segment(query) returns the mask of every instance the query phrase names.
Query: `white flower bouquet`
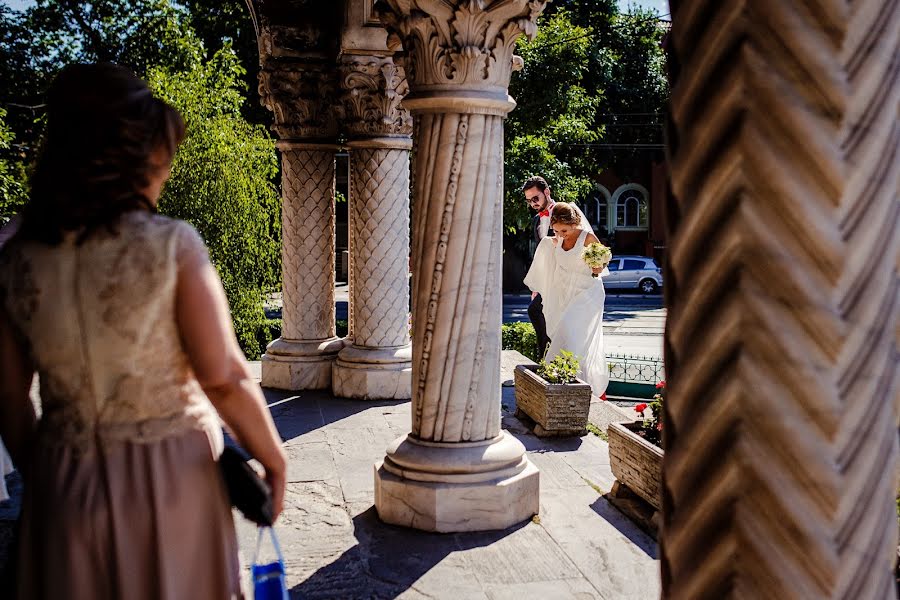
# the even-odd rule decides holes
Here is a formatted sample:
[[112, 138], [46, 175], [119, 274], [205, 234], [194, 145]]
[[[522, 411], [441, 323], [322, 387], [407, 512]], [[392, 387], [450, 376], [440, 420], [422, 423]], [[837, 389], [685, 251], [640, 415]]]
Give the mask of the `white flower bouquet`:
[[612, 258], [612, 254], [611, 249], [598, 242], [594, 242], [584, 247], [581, 256], [583, 261], [592, 269], [603, 269], [607, 267]]

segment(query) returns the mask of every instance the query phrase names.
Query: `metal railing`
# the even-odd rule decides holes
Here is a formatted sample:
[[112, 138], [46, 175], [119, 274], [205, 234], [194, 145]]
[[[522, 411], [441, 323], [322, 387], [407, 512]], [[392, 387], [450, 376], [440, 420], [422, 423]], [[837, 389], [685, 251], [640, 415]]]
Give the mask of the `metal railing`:
[[611, 354], [607, 356], [610, 380], [627, 383], [654, 384], [665, 380], [664, 364], [662, 358], [646, 356], [621, 354]]

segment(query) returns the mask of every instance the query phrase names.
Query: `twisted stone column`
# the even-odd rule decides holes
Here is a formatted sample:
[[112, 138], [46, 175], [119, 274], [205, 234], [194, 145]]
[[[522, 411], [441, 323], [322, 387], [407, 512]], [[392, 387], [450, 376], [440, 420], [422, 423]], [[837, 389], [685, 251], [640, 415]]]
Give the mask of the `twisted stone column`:
[[267, 387], [290, 390], [327, 389], [331, 387], [332, 365], [344, 342], [335, 336], [334, 276], [335, 262], [335, 153], [339, 146], [327, 140], [336, 133], [335, 119], [330, 105], [334, 97], [333, 75], [327, 63], [270, 62], [265, 64], [260, 76], [260, 91], [263, 103], [275, 113], [275, 130], [281, 139], [277, 144], [282, 154], [282, 205], [283, 313], [282, 336], [269, 345], [262, 359], [262, 384]]
[[671, 238], [666, 277], [668, 316], [665, 345], [669, 395], [665, 405], [661, 557], [663, 598], [895, 599], [893, 568], [897, 549], [896, 482], [898, 442], [894, 404], [900, 395], [897, 340], [899, 291], [896, 259], [900, 254], [900, 174], [898, 108], [900, 104], [900, 3], [890, 0], [780, 2], [683, 0], [672, 2], [675, 81], [672, 100], [672, 182], [677, 200], [667, 208]]
[[376, 508], [385, 522], [438, 531], [466, 531], [504, 528], [531, 517], [539, 508], [539, 473], [526, 457], [523, 445], [500, 428], [500, 362], [503, 118], [514, 105], [507, 93], [515, 40], [524, 30], [534, 33], [534, 21], [545, 3], [520, 0], [492, 3], [487, 9], [469, 1], [420, 0], [411, 4], [390, 0], [381, 20], [402, 42], [409, 55], [407, 71], [411, 93], [402, 103], [417, 117], [416, 136], [413, 247], [413, 420], [411, 433], [394, 442], [376, 468]]
[[352, 317], [351, 345], [340, 352], [333, 371], [333, 388], [335, 396], [365, 399], [409, 399], [411, 395], [411, 348], [408, 334], [409, 188], [409, 159], [411, 120], [409, 113], [398, 106], [406, 89], [405, 76], [389, 57], [351, 55], [344, 58], [341, 66], [346, 128], [354, 139], [347, 144], [350, 154], [349, 236], [351, 240], [350, 304]]

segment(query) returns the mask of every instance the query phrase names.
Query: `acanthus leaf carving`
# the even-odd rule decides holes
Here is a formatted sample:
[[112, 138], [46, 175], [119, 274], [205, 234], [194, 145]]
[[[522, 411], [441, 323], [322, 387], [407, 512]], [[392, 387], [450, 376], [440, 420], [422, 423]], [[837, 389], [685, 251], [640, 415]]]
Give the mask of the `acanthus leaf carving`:
[[536, 32], [535, 21], [545, 6], [545, 0], [416, 0], [382, 0], [377, 6], [379, 15], [392, 37], [401, 40], [408, 55], [407, 76], [413, 89], [422, 86], [467, 86], [482, 88], [507, 89], [514, 61], [513, 52], [516, 39], [523, 34], [532, 39]]
[[259, 75], [259, 89], [261, 104], [273, 112], [275, 117], [272, 128], [280, 139], [325, 139], [334, 137], [337, 132], [337, 116], [333, 108], [337, 94], [337, 87], [333, 69], [322, 63], [287, 61], [266, 61]]
[[352, 136], [409, 136], [412, 132], [412, 119], [408, 111], [400, 106], [401, 101], [408, 91], [405, 74], [402, 68], [389, 57], [371, 56], [351, 56], [344, 57], [341, 66], [341, 93], [343, 102], [339, 108], [343, 129]]

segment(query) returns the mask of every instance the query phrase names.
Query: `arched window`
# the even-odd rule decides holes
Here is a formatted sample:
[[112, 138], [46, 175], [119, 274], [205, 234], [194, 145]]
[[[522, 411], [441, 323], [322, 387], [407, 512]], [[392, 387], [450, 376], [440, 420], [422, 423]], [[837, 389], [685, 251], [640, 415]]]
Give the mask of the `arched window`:
[[606, 234], [609, 230], [609, 203], [610, 195], [607, 189], [601, 185], [596, 185], [591, 195], [582, 206], [582, 210], [593, 228], [598, 235]]
[[619, 189], [616, 194], [615, 209], [615, 225], [617, 229], [648, 229], [649, 217], [649, 211], [646, 193], [642, 187], [635, 184], [630, 184]]

